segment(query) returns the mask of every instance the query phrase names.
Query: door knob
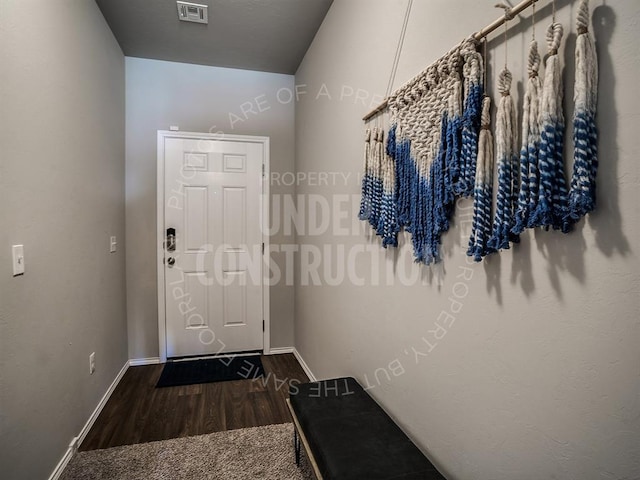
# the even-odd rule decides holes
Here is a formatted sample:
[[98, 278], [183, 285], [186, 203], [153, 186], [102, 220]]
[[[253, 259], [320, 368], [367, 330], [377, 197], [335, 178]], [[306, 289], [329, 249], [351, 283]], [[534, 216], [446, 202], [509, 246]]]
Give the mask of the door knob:
[[169, 266], [170, 267], [174, 266], [175, 262], [175, 258], [174, 257], [170, 257], [167, 259], [167, 263]]

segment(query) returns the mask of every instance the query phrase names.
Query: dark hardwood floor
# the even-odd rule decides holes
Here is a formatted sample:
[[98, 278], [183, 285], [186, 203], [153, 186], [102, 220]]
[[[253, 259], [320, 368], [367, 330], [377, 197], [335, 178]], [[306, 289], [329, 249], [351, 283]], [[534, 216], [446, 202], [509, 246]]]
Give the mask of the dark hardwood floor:
[[83, 451], [215, 432], [291, 421], [285, 402], [287, 397], [290, 383], [303, 383], [309, 380], [293, 354], [261, 356], [266, 377], [253, 380], [230, 381], [177, 387], [154, 388], [164, 365], [130, 367], [115, 390], [80, 447]]

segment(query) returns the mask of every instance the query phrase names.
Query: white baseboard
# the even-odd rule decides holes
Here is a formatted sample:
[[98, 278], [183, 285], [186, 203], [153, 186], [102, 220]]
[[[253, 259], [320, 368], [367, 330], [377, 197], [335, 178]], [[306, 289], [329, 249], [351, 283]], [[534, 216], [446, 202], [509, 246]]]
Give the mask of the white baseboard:
[[295, 348], [291, 347], [274, 347], [276, 348], [271, 348], [268, 353], [268, 355], [283, 354], [287, 354], [294, 353]]
[[129, 361], [129, 366], [140, 366], [147, 365], [160, 364], [161, 362], [160, 358], [158, 357], [147, 357], [149, 358], [145, 358], [131, 359]]
[[117, 386], [129, 367], [129, 362], [127, 360], [105, 393], [92, 414], [84, 426], [77, 438], [77, 447], [81, 444], [97, 419], [99, 415]]
[[299, 352], [294, 347], [293, 352], [293, 353], [311, 382], [313, 382], [317, 381], [317, 379]]
[[60, 477], [67, 465], [90, 430], [115, 389], [126, 372], [129, 367], [130, 361], [127, 360], [103, 396], [80, 432], [79, 435], [73, 438], [66, 452], [50, 476], [48, 480], [56, 480]]
[[49, 477], [49, 480], [55, 480], [59, 479], [63, 472], [66, 467], [73, 457], [77, 449], [77, 441], [78, 437], [74, 437], [62, 458], [57, 465]]

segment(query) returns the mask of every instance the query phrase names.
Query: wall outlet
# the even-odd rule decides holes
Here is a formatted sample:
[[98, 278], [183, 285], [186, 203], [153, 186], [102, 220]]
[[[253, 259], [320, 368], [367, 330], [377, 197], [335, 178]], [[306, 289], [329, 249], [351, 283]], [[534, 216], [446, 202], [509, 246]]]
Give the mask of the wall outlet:
[[94, 373], [96, 368], [95, 365], [95, 352], [92, 352], [89, 357], [89, 373], [92, 374]]
[[110, 239], [110, 253], [112, 253], [116, 252], [117, 248], [117, 241], [116, 236], [111, 236]]

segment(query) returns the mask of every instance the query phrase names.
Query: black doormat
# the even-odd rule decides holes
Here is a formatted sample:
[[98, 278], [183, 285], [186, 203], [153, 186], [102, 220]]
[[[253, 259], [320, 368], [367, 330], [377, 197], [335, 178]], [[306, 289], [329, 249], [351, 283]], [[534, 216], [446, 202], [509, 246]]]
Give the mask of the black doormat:
[[227, 381], [234, 380], [255, 379], [264, 375], [264, 370], [259, 354], [250, 356], [242, 356], [222, 357], [194, 360], [175, 361], [166, 363], [161, 375], [155, 388]]

